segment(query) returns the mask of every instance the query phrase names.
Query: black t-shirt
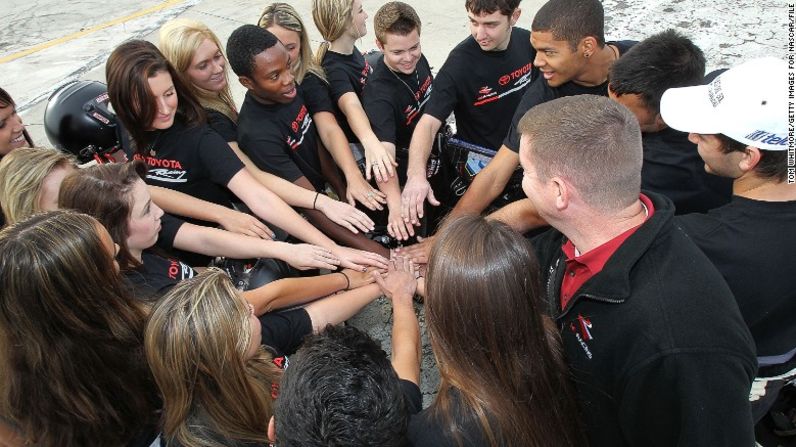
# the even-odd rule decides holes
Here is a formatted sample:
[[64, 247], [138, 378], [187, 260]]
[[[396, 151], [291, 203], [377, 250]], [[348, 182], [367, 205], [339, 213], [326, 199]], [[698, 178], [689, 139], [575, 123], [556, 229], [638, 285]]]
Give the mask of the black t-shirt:
[[[758, 358], [766, 356], [779, 356], [796, 348], [796, 325], [793, 320], [796, 313], [796, 275], [792, 273], [793, 255], [796, 251], [796, 201], [784, 202], [766, 202], [734, 196], [729, 204], [712, 210], [705, 214], [692, 214], [678, 216], [675, 221], [707, 256], [723, 275], [734, 295], [742, 315], [756, 343]], [[770, 367], [765, 374], [777, 374], [782, 373], [775, 367]], [[761, 361], [760, 372], [767, 366]], [[793, 369], [795, 361], [785, 369]]]
[[153, 131], [152, 142], [145, 150], [133, 155], [133, 159], [144, 160], [149, 168], [146, 178], [146, 183], [179, 191], [197, 198], [230, 208], [233, 197], [226, 186], [233, 177], [244, 168], [243, 164], [224, 140], [208, 126], [203, 124], [195, 127], [187, 127], [176, 120], [170, 129]]
[[162, 257], [147, 250], [142, 253], [142, 265], [135, 269], [124, 272], [124, 276], [130, 284], [136, 297], [144, 301], [156, 301], [182, 280], [194, 277], [197, 273], [193, 268], [177, 259]]
[[339, 100], [344, 94], [352, 92], [361, 98], [363, 89], [368, 77], [373, 69], [359, 50], [355, 46], [351, 55], [345, 55], [328, 50], [324, 55], [322, 65], [329, 82], [330, 92], [338, 122], [350, 142], [357, 143], [357, 139], [350, 127], [345, 116], [337, 106]]
[[663, 131], [642, 134], [643, 154], [642, 177], [642, 189], [654, 191], [667, 196], [674, 202], [677, 215], [697, 212], [703, 213], [728, 203], [732, 194], [732, 179], [709, 174], [704, 170], [704, 163], [697, 151], [697, 146], [688, 140], [688, 134], [667, 127]]
[[325, 183], [320, 164], [317, 132], [310, 113], [305, 103], [301, 89], [297, 89], [296, 98], [290, 104], [262, 104], [248, 91], [238, 117], [238, 142], [241, 149], [248, 155], [258, 168], [292, 182], [303, 176], [307, 178], [317, 190], [321, 190]]
[[312, 333], [312, 323], [308, 313], [304, 308], [290, 310], [273, 312], [266, 313], [259, 317], [262, 327], [262, 344], [266, 346], [275, 357], [280, 357], [293, 355], [303, 342], [304, 338], [308, 335]]
[[222, 137], [227, 142], [237, 142], [237, 124], [226, 115], [213, 109], [205, 109], [207, 116], [208, 125]]
[[[451, 434], [444, 421], [434, 418], [429, 408], [412, 417], [408, 431], [411, 445], [419, 447], [426, 446], [456, 447], [460, 445]], [[455, 419], [462, 430], [459, 433], [462, 442], [461, 446], [479, 447], [489, 444], [482, 431], [477, 416], [463, 414], [463, 409], [460, 403], [459, 393], [455, 390], [451, 390], [451, 404], [450, 413]]]
[[370, 122], [374, 134], [382, 141], [393, 143], [399, 149], [405, 149], [409, 147], [413, 131], [431, 95], [433, 78], [429, 64], [425, 56], [421, 56], [414, 73], [409, 75], [393, 71], [384, 63], [382, 55], [374, 65], [373, 73], [369, 77], [363, 91], [362, 104]]
[[310, 114], [315, 114], [321, 112], [325, 112], [336, 113], [336, 107], [333, 103], [330, 94], [330, 88], [328, 84], [313, 73], [308, 72], [298, 87], [302, 94]]
[[[538, 77], [526, 91], [513, 114], [510, 127], [502, 144], [518, 154], [520, 137], [517, 127], [519, 122], [528, 110], [537, 105], [563, 97], [585, 94], [607, 96], [608, 81], [596, 86], [586, 87], [569, 81], [557, 87], [550, 87], [544, 77]], [[617, 47], [620, 56], [625, 53], [637, 42], [632, 41], [607, 42]]]
[[161, 227], [156, 244], [159, 247], [166, 250], [170, 250], [174, 249], [174, 241], [179, 230], [185, 222], [181, 219], [169, 214], [164, 214], [161, 218]]
[[532, 66], [536, 53], [530, 43], [530, 31], [515, 27], [512, 31], [508, 48], [502, 51], [483, 51], [471, 35], [453, 49], [434, 80], [434, 91], [424, 111], [444, 123], [452, 111], [455, 115], [458, 138], [470, 143], [493, 149], [499, 148], [502, 140], [505, 136], [512, 116], [523, 94], [534, 79], [538, 77], [538, 69]]

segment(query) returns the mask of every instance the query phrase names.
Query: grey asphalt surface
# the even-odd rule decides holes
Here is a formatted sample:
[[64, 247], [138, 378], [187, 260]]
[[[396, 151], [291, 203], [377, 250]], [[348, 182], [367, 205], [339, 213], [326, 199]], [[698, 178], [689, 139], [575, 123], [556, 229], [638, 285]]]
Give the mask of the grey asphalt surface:
[[[104, 64], [113, 47], [128, 39], [140, 37], [157, 43], [157, 31], [162, 23], [176, 17], [189, 17], [205, 22], [224, 41], [235, 28], [246, 23], [255, 23], [267, 1], [233, 0], [104, 1], [2, 0], [4, 26], [0, 30], [0, 85], [12, 94], [35, 143], [50, 146], [45, 136], [42, 121], [47, 98], [57, 87], [75, 79], [104, 80]], [[728, 67], [750, 58], [771, 55], [784, 58], [787, 39], [787, 3], [770, 0], [740, 0], [721, 2], [701, 0], [604, 0], [606, 15], [606, 35], [609, 40], [628, 39], [638, 40], [665, 29], [674, 28], [691, 37], [704, 51], [708, 59], [708, 69]], [[463, 0], [438, 0], [434, 2], [405, 0], [416, 8], [423, 22], [422, 39], [423, 51], [434, 68], [439, 68], [451, 48], [469, 34]], [[390, 304], [382, 297], [350, 321], [381, 341], [383, 348], [389, 352], [391, 315]], [[422, 390], [427, 404], [438, 386], [439, 380], [424, 330]], [[310, 0], [290, 1], [301, 13], [316, 47], [320, 40], [310, 17]], [[519, 26], [529, 28], [534, 13], [544, 1], [523, 0]], [[372, 16], [385, 0], [364, 0], [364, 8]], [[373, 37], [369, 33], [358, 45], [362, 50], [374, 48]], [[240, 105], [244, 90], [233, 80], [235, 97]], [[49, 47], [27, 54], [23, 52], [41, 45]], [[418, 305], [417, 309], [424, 329], [422, 306]]]

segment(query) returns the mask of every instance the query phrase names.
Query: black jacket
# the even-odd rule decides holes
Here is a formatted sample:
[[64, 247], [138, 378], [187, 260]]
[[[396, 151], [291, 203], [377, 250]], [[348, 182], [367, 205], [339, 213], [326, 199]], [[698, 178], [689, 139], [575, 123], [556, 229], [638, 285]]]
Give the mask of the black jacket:
[[655, 207], [655, 213], [620, 246], [601, 271], [581, 287], [564, 310], [560, 309], [560, 287], [565, 269], [565, 257], [560, 247], [566, 239], [560, 232], [553, 230], [539, 236], [534, 241], [546, 281], [546, 298], [560, 330], [567, 359], [575, 381], [583, 420], [591, 446], [754, 446], [753, 426], [748, 399], [750, 387], [756, 371], [754, 344], [727, 284], [707, 258], [673, 223], [674, 208], [668, 198], [647, 192]]

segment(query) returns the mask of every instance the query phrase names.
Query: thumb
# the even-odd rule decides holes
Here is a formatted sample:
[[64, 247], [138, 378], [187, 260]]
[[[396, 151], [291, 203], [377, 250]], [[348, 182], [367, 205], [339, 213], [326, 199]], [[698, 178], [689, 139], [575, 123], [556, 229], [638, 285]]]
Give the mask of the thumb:
[[439, 206], [440, 202], [436, 199], [432, 188], [429, 188], [429, 191], [427, 196], [428, 200], [429, 203], [434, 206]]

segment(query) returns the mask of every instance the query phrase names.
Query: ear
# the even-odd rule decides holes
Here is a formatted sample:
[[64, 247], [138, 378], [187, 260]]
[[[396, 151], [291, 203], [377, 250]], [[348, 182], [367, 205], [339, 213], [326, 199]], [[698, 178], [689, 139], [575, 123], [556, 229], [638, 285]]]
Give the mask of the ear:
[[250, 90], [254, 90], [254, 83], [252, 79], [246, 76], [239, 76], [238, 79], [241, 85], [245, 87], [246, 89]]
[[271, 417], [268, 424], [267, 433], [268, 438], [271, 443], [275, 443], [276, 441], [275, 428], [275, 420], [273, 416], [271, 416]]
[[582, 39], [579, 43], [578, 48], [580, 54], [587, 58], [594, 56], [599, 47], [595, 38], [591, 36], [587, 36]]
[[553, 177], [547, 182], [555, 199], [555, 206], [558, 211], [563, 211], [569, 206], [572, 192], [567, 182], [562, 177]]
[[760, 161], [761, 157], [760, 149], [752, 146], [747, 146], [745, 150], [743, 151], [743, 155], [738, 162], [738, 166], [741, 171], [745, 173], [753, 170], [757, 166]]
[[512, 13], [510, 17], [510, 22], [511, 26], [514, 26], [518, 21], [521, 15], [522, 10], [518, 6]]

